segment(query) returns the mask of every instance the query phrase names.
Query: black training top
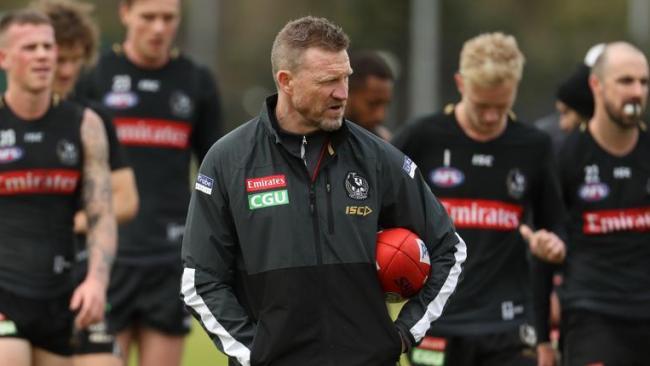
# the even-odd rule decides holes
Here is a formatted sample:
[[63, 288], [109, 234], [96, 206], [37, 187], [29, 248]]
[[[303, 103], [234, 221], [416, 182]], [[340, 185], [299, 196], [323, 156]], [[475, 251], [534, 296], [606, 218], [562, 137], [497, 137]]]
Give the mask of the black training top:
[[121, 226], [119, 234], [118, 261], [142, 264], [152, 264], [180, 260], [180, 246], [189, 197], [189, 169], [192, 150], [201, 159], [219, 136], [220, 118], [220, 103], [213, 79], [206, 69], [198, 66], [183, 56], [174, 57], [160, 69], [142, 69], [131, 63], [120, 50], [116, 49], [102, 56], [95, 69], [83, 77], [78, 86], [77, 94], [88, 99], [97, 100], [110, 109], [114, 116], [113, 120], [120, 141], [125, 147], [135, 173], [140, 201], [140, 209], [135, 219]]
[[616, 157], [603, 150], [594, 140], [586, 127], [572, 133], [562, 151], [561, 178], [566, 204], [570, 213], [569, 242], [564, 283], [561, 292], [563, 310], [580, 309], [620, 317], [650, 319], [650, 138], [647, 132], [640, 132], [638, 141], [634, 149], [626, 156]]
[[78, 207], [77, 200], [81, 177], [83, 154], [80, 131], [83, 110], [80, 106], [66, 102], [54, 102], [43, 117], [30, 121], [23, 120], [16, 116], [9, 107], [0, 100], [0, 210], [3, 214], [0, 225], [0, 287], [25, 297], [40, 298], [54, 297], [70, 290], [73, 285], [69, 271], [73, 253], [73, 216]]
[[393, 143], [417, 163], [431, 189], [447, 209], [459, 233], [467, 243], [468, 253], [465, 275], [443, 316], [430, 329], [439, 334], [461, 335], [493, 333], [513, 328], [531, 320], [531, 295], [529, 277], [529, 251], [518, 231], [518, 224], [532, 222], [539, 228], [554, 228], [561, 224], [561, 200], [553, 160], [551, 142], [548, 136], [534, 128], [509, 119], [506, 129], [499, 137], [487, 142], [476, 142], [464, 133], [454, 115], [454, 105], [445, 107], [445, 112], [421, 118], [409, 125], [394, 138]]

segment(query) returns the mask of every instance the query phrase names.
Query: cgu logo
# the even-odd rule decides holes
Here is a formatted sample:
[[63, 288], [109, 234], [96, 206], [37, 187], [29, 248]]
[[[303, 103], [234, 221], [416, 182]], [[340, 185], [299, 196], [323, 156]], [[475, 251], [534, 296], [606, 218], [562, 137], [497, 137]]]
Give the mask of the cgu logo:
[[289, 199], [287, 190], [276, 190], [262, 193], [252, 194], [248, 196], [249, 209], [253, 210], [268, 207], [280, 205], [285, 205], [289, 203]]
[[430, 174], [430, 178], [433, 183], [437, 186], [444, 188], [449, 188], [457, 186], [461, 184], [464, 180], [464, 174], [459, 170], [455, 168], [451, 167], [441, 167], [436, 169]]
[[372, 213], [373, 211], [370, 207], [366, 206], [347, 206], [345, 212], [348, 215], [366, 216]]
[[584, 183], [579, 189], [579, 196], [585, 201], [590, 202], [594, 202], [602, 200], [606, 198], [609, 193], [609, 189], [607, 185], [603, 183]]

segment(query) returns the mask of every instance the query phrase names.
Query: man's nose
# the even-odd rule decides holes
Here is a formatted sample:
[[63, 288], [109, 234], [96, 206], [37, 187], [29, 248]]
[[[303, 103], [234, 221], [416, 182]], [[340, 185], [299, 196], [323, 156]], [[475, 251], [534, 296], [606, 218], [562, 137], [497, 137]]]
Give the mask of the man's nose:
[[348, 86], [346, 82], [340, 82], [335, 88], [332, 93], [332, 97], [333, 97], [340, 100], [347, 100], [348, 96]]

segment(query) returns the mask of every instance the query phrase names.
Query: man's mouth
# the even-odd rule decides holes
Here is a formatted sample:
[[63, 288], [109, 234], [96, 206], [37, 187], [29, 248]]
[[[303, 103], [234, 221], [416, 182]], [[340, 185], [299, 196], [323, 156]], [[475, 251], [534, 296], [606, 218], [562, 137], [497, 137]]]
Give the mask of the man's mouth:
[[338, 105], [333, 105], [328, 107], [328, 110], [334, 111], [338, 112], [343, 110], [344, 109], [344, 105], [342, 104], [336, 104]]
[[40, 76], [46, 76], [50, 73], [52, 69], [49, 67], [35, 67], [37, 68], [33, 68], [32, 71], [33, 72]]
[[642, 108], [640, 103], [636, 102], [628, 102], [624, 104], [623, 108], [623, 112], [626, 116], [631, 117], [638, 117], [640, 116], [642, 112]]

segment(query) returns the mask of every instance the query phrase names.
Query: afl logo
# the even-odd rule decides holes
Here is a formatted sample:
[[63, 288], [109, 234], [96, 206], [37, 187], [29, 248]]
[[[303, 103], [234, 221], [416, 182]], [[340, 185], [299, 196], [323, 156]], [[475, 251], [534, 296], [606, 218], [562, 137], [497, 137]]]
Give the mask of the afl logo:
[[19, 160], [23, 155], [23, 151], [21, 148], [17, 147], [11, 147], [7, 148], [0, 148], [0, 164], [10, 163], [14, 161]]
[[109, 107], [116, 109], [124, 109], [129, 108], [135, 106], [138, 102], [138, 97], [135, 93], [131, 92], [111, 92], [106, 95], [104, 99], [104, 104]]
[[449, 188], [457, 186], [463, 183], [464, 179], [464, 174], [459, 170], [455, 168], [451, 167], [441, 167], [434, 170], [430, 173], [430, 179], [436, 186], [444, 188]]
[[369, 189], [369, 185], [365, 178], [359, 175], [355, 172], [349, 172], [346, 177], [345, 182], [345, 187], [349, 197], [356, 200], [364, 200], [368, 198]]
[[578, 195], [585, 201], [592, 202], [601, 201], [607, 197], [609, 193], [609, 188], [606, 184], [602, 183], [584, 183], [579, 189]]

